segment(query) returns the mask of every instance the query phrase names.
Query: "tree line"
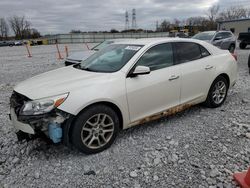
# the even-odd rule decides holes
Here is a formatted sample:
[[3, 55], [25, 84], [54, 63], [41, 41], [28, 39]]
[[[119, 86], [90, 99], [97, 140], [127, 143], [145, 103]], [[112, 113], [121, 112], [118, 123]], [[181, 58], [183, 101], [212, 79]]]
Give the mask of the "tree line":
[[217, 28], [217, 22], [222, 21], [228, 20], [232, 20], [246, 18], [250, 18], [250, 9], [242, 6], [232, 6], [226, 9], [222, 10], [221, 9], [219, 5], [215, 5], [211, 7], [206, 11], [206, 16], [190, 17], [186, 19], [181, 20], [179, 19], [175, 19], [171, 22], [167, 20], [163, 20], [160, 24], [156, 24], [156, 31], [161, 32], [170, 31], [176, 28], [183, 26], [187, 26], [191, 28], [195, 28], [199, 30], [200, 31], [212, 30], [216, 30]]
[[10, 36], [11, 31], [14, 33], [15, 37], [15, 39], [19, 40], [24, 39], [33, 39], [41, 37], [41, 36], [37, 29], [31, 27], [31, 22], [28, 21], [25, 17], [26, 16], [13, 16], [7, 19], [5, 18], [0, 18], [0, 40], [7, 40]]

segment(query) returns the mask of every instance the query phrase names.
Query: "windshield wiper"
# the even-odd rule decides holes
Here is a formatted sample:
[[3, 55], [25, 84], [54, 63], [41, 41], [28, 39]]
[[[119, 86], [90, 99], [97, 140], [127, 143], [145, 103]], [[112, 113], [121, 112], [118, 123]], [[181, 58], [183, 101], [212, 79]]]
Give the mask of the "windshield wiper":
[[87, 67], [83, 67], [82, 68], [81, 63], [76, 63], [78, 64], [73, 65], [73, 67], [79, 69], [87, 71], [96, 72], [94, 70], [90, 69]]
[[81, 67], [80, 69], [88, 71], [92, 71], [92, 70], [86, 67]]

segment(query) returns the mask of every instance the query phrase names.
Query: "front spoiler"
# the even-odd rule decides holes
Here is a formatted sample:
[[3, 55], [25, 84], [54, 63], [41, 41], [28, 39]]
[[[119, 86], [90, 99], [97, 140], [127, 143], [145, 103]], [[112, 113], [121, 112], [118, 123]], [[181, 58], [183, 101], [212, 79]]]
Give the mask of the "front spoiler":
[[10, 110], [10, 117], [12, 121], [13, 125], [17, 131], [18, 130], [19, 130], [26, 133], [31, 134], [35, 134], [35, 132], [33, 128], [28, 124], [23, 123], [17, 120], [17, 115], [16, 117], [15, 111], [12, 107]]

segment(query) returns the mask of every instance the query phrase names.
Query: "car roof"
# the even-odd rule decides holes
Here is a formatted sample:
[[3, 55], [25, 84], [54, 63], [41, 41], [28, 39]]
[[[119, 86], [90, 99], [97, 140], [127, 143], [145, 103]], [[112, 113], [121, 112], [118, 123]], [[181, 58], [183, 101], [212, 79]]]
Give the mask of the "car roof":
[[205, 31], [200, 33], [216, 33], [227, 32], [231, 33], [231, 31], [227, 30], [221, 30], [217, 31]]
[[167, 42], [193, 42], [201, 44], [203, 44], [203, 42], [199, 40], [188, 38], [177, 38], [167, 37], [163, 37], [161, 38], [150, 38], [134, 39], [126, 40], [118, 42], [114, 42], [118, 44], [123, 44], [140, 45], [145, 45], [161, 43], [162, 41], [162, 43]]
[[108, 39], [104, 41], [107, 41], [117, 42], [121, 41], [132, 40], [134, 38], [119, 38], [115, 39]]

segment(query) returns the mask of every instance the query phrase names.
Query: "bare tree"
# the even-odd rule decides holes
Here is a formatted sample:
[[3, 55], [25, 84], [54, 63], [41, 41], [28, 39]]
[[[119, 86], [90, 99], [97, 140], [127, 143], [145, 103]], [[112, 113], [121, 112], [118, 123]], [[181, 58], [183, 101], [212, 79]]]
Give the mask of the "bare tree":
[[28, 30], [30, 30], [30, 25], [31, 25], [29, 21], [26, 20], [24, 16], [20, 17], [18, 16], [14, 16], [9, 19], [10, 26], [13, 31], [14, 32], [17, 39], [23, 39], [27, 36], [24, 35], [26, 35]]
[[207, 20], [205, 17], [191, 17], [186, 20], [187, 25], [192, 26], [202, 26], [203, 24], [203, 22]]
[[4, 39], [7, 39], [9, 31], [9, 27], [5, 19], [4, 18], [0, 18], [0, 38], [2, 39], [6, 38]]
[[231, 20], [243, 18], [247, 18], [248, 16], [248, 9], [241, 6], [233, 6], [225, 10], [220, 13], [219, 18], [221, 20]]
[[173, 22], [174, 27], [179, 27], [179, 26], [181, 22], [179, 19], [175, 18]]
[[159, 29], [159, 31], [165, 32], [170, 30], [170, 22], [166, 20], [164, 20], [160, 25], [158, 29]]
[[250, 7], [247, 11], [247, 17], [250, 18]]
[[208, 18], [211, 22], [215, 22], [216, 19], [218, 15], [220, 7], [218, 6], [220, 5], [214, 5], [212, 6], [208, 9], [208, 10], [206, 14], [208, 17]]

